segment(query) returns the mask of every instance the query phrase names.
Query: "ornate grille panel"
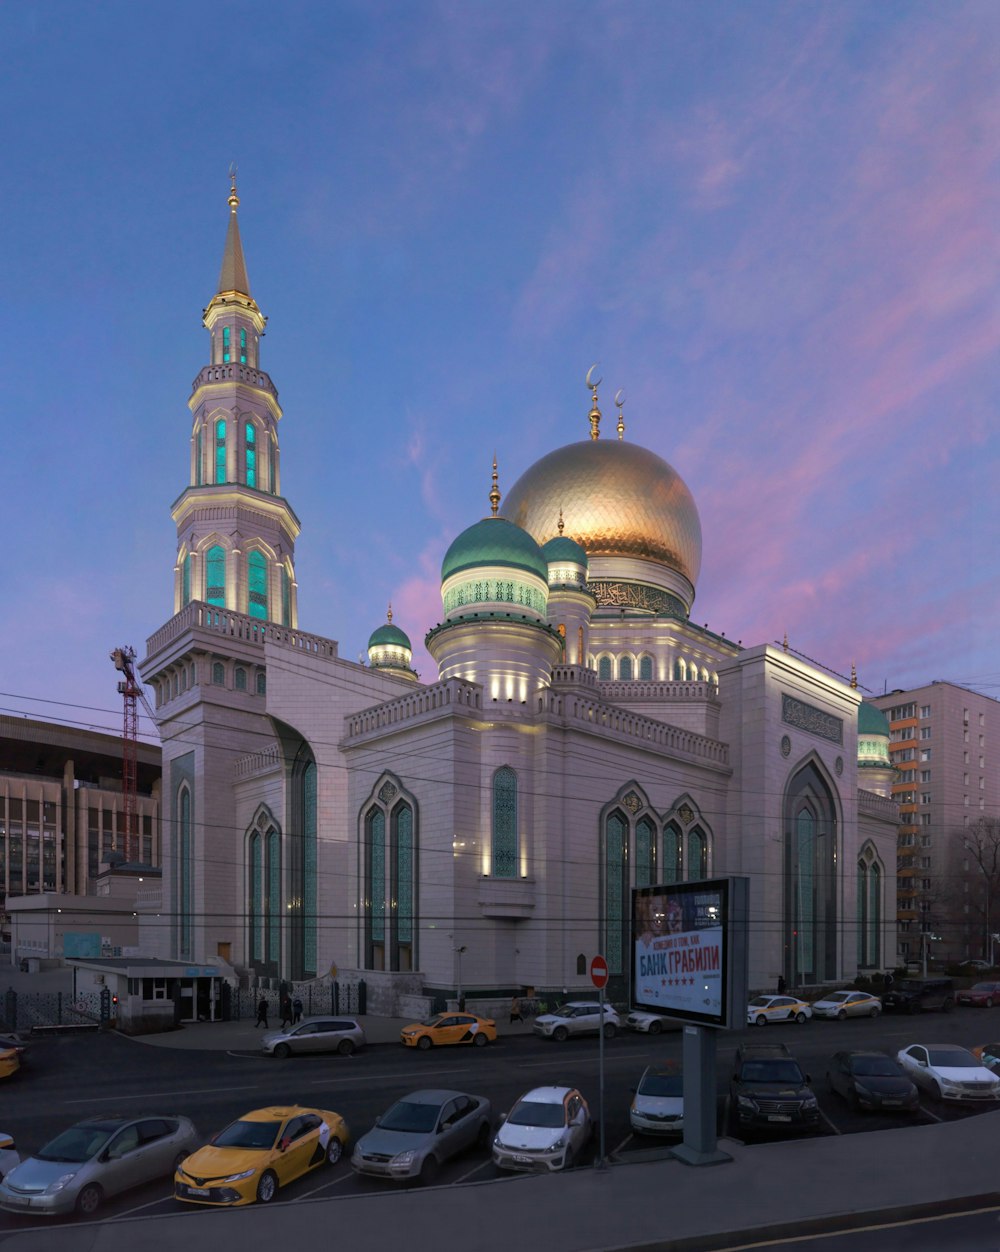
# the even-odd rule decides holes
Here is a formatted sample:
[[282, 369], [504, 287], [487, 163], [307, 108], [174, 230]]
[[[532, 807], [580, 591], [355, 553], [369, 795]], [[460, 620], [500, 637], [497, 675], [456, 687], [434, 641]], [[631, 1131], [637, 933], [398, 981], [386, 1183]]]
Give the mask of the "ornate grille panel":
[[208, 604], [225, 607], [225, 550], [217, 544], [208, 550], [205, 563], [206, 590], [205, 597]]
[[517, 876], [517, 779], [514, 771], [506, 766], [498, 770], [493, 780], [493, 837], [491, 866], [493, 876], [499, 878], [513, 878]]
[[267, 960], [276, 964], [280, 962], [281, 907], [280, 842], [277, 831], [270, 829], [267, 836], [267, 876], [268, 880], [267, 903]]
[[413, 939], [413, 813], [407, 804], [398, 809], [396, 819], [397, 897], [397, 913], [396, 920], [397, 942], [401, 944], [411, 944]]
[[637, 823], [635, 839], [636, 845], [636, 852], [635, 887], [651, 886], [655, 879], [655, 828], [649, 818], [643, 818]]
[[251, 928], [251, 949], [252, 959], [257, 962], [263, 960], [264, 937], [263, 920], [263, 842], [260, 834], [253, 834], [250, 843], [251, 883], [250, 922]]
[[371, 924], [371, 937], [373, 942], [382, 944], [385, 938], [385, 897], [386, 893], [385, 830], [385, 816], [380, 810], [376, 810], [371, 814], [369, 831], [370, 851], [370, 878], [368, 894]]
[[627, 877], [626, 856], [628, 828], [624, 819], [619, 813], [613, 813], [606, 819], [605, 838], [605, 932], [604, 951], [610, 975], [621, 975], [623, 971], [623, 950], [622, 933], [624, 921], [623, 899]]

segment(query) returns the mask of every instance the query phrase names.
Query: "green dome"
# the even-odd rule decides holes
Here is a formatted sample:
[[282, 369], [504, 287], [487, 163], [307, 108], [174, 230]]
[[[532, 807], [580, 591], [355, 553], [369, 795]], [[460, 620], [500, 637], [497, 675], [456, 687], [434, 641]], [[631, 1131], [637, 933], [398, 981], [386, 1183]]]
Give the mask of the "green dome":
[[537, 543], [526, 531], [501, 517], [497, 516], [483, 519], [462, 532], [451, 544], [442, 563], [441, 576], [442, 582], [452, 575], [466, 569], [495, 566], [509, 567], [532, 573], [547, 582], [548, 574], [547, 564]]
[[868, 736], [884, 736], [888, 739], [890, 732], [889, 723], [882, 711], [872, 704], [866, 701], [862, 701], [858, 708], [858, 734]]
[[578, 543], [567, 536], [559, 535], [549, 540], [543, 545], [541, 550], [544, 557], [549, 564], [568, 561], [587, 567], [589, 563], [585, 549]]
[[380, 646], [403, 648], [412, 651], [412, 646], [408, 637], [401, 629], [390, 623], [385, 623], [374, 631], [370, 637], [368, 644], [369, 649]]

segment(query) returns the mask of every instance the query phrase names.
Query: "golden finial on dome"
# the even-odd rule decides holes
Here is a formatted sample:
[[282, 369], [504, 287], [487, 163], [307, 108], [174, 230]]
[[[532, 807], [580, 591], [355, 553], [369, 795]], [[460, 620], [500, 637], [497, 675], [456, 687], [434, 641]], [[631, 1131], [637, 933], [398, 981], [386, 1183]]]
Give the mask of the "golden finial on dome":
[[228, 199], [228, 203], [231, 207], [231, 211], [235, 213], [236, 209], [240, 202], [236, 189], [237, 173], [238, 168], [236, 162], [231, 162], [229, 169], [229, 175], [231, 182], [231, 190]]
[[389, 602], [387, 610], [387, 622], [391, 625], [393, 615], [392, 610], [391, 602]]
[[850, 685], [852, 689], [857, 689], [858, 686], [856, 666], [854, 662], [851, 663], [851, 676]]
[[617, 430], [619, 440], [623, 440], [625, 426], [622, 412], [624, 403], [623, 396], [624, 392], [623, 389], [619, 389], [615, 396], [615, 404], [618, 410], [618, 415]]
[[489, 495], [491, 506], [491, 514], [494, 518], [498, 516], [498, 508], [501, 497], [501, 493], [498, 486], [497, 461], [495, 453], [494, 455], [492, 470], [492, 486]]
[[562, 507], [560, 507], [559, 516], [557, 526], [558, 532], [561, 537], [564, 531], [564, 525], [563, 512]]
[[594, 363], [588, 371], [586, 377], [586, 386], [592, 391], [592, 405], [589, 418], [591, 428], [590, 436], [593, 441], [599, 439], [599, 428], [601, 417], [601, 412], [598, 406], [598, 387], [604, 379], [593, 380], [593, 375], [598, 363]]

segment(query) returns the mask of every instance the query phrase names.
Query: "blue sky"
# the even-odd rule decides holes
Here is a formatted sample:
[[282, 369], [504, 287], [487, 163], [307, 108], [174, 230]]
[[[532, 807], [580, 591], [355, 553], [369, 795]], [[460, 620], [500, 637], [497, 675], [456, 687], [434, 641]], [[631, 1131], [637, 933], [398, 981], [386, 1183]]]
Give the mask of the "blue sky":
[[997, 468], [999, 6], [994, 3], [463, 3], [334, 3], [10, 4], [0, 9], [5, 71], [0, 81], [0, 354], [7, 503], [6, 640], [0, 709], [89, 725], [120, 725], [111, 647], [144, 642], [171, 614], [175, 535], [168, 508], [186, 484], [190, 382], [208, 357], [199, 314], [215, 290], [226, 226], [229, 161], [239, 163], [240, 223], [254, 297], [270, 320], [261, 360], [281, 392], [282, 489], [304, 525], [296, 553], [301, 627], [340, 641], [342, 655], [356, 659], [391, 599], [426, 679], [435, 675], [420, 641], [440, 617], [439, 562], [451, 538], [486, 512], [494, 449], [503, 489], [545, 451], [587, 437], [585, 370], [599, 360], [606, 414], [616, 388], [625, 388], [627, 437], [664, 455], [690, 485], [701, 514], [705, 548], [693, 618], [748, 644], [780, 638], [876, 691], [940, 678], [1000, 692]]

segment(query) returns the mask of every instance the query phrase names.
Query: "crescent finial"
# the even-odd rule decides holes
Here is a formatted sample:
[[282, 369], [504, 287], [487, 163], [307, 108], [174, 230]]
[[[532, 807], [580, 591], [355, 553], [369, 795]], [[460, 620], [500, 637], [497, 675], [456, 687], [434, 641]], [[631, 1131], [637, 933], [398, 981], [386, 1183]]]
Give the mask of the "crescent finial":
[[237, 163], [234, 161], [230, 163], [229, 171], [229, 175], [231, 182], [231, 190], [228, 198], [228, 202], [234, 213], [240, 202], [237, 192], [237, 176], [238, 168]]
[[623, 416], [624, 393], [624, 389], [621, 387], [615, 395], [614, 400], [615, 404], [618, 409], [618, 415], [617, 430], [619, 441], [623, 439], [625, 427]]
[[598, 369], [599, 361], [590, 367], [587, 372], [585, 383], [588, 389], [594, 391], [603, 383], [603, 378], [599, 378], [595, 382], [592, 377], [595, 370]]

